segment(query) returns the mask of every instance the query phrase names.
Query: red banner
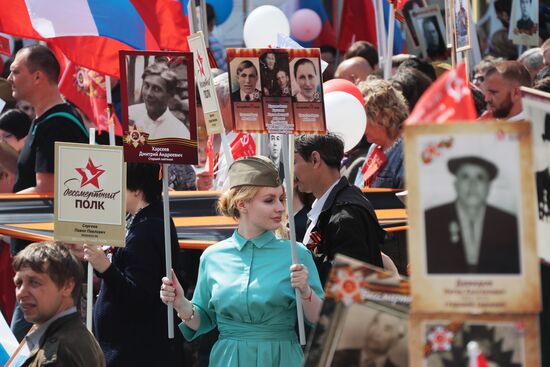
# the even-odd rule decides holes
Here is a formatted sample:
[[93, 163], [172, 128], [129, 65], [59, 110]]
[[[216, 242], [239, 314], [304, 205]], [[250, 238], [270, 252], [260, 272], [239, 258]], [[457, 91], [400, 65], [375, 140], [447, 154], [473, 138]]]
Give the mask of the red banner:
[[[108, 118], [105, 80], [104, 76], [96, 72], [74, 64], [70, 62], [67, 65], [59, 86], [61, 92], [69, 101], [73, 103], [95, 124], [98, 131], [108, 131], [109, 122]], [[113, 112], [110, 117], [115, 125], [115, 135], [122, 136], [121, 126]]]
[[0, 35], [0, 54], [2, 54], [8, 56], [8, 57], [11, 56], [10, 44], [9, 39], [5, 37]]
[[435, 123], [439, 124], [448, 123], [455, 121], [474, 121], [477, 117], [471, 91], [468, 85], [465, 63], [461, 63], [458, 67], [447, 72], [440, 76], [421, 97], [405, 123], [409, 125], [425, 123]]

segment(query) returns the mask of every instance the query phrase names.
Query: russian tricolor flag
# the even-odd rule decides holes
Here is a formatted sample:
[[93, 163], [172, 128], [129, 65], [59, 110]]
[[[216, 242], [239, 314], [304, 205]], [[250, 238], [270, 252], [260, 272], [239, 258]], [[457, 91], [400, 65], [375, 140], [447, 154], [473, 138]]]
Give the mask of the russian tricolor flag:
[[[50, 38], [66, 36], [101, 36], [111, 38], [127, 44], [136, 49], [145, 49], [145, 23], [129, 0], [104, 1], [98, 0], [57, 0], [53, 2], [41, 0], [25, 0], [33, 28], [44, 38]], [[114, 18], [116, 14], [121, 15]]]
[[172, 0], [57, 0], [53, 1], [35, 0], [0, 0], [0, 32], [26, 38], [46, 40], [57, 47], [74, 63], [99, 72], [117, 77], [119, 76], [118, 51], [132, 49], [147, 49], [188, 50], [186, 37], [189, 33], [188, 21], [184, 14], [181, 2]]

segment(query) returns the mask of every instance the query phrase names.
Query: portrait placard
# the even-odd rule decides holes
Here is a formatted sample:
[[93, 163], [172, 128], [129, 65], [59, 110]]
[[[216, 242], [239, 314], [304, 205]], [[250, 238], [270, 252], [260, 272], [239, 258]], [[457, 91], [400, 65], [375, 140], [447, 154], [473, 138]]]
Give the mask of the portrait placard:
[[534, 155], [534, 160], [533, 171], [535, 179], [537, 198], [536, 202], [537, 208], [537, 233], [538, 255], [546, 261], [550, 263], [550, 156], [550, 94], [529, 88], [521, 87], [522, 95], [522, 103], [523, 109], [532, 123], [532, 131]]
[[406, 2], [403, 7], [402, 12], [405, 19], [405, 25], [407, 32], [410, 37], [406, 37], [408, 43], [409, 40], [413, 48], [420, 48], [420, 43], [419, 38], [416, 32], [416, 29], [414, 25], [414, 21], [411, 14], [412, 11], [417, 11], [421, 8], [427, 7], [425, 0], [412, 0]]
[[120, 51], [121, 92], [124, 157], [129, 162], [186, 164], [197, 164], [198, 158], [197, 125], [196, 121], [193, 54], [189, 52], [147, 51]]
[[537, 315], [512, 315], [508, 314], [498, 315], [422, 314], [411, 314], [409, 326], [409, 343], [410, 367], [453, 366], [469, 366], [468, 344], [475, 341], [488, 366], [508, 366], [521, 367], [540, 366], [540, 356], [538, 324]]
[[208, 135], [217, 134], [222, 133], [224, 127], [221, 114], [216, 92], [212, 75], [210, 63], [207, 52], [203, 33], [200, 31], [188, 36], [189, 49], [193, 52], [195, 61], [195, 77], [197, 86], [199, 91], [199, 95], [206, 128]]
[[444, 125], [426, 125], [406, 126], [404, 136], [407, 142], [405, 156], [408, 193], [408, 215], [409, 219], [408, 244], [412, 272], [411, 277], [414, 312], [468, 312], [473, 313], [536, 312], [540, 310], [540, 281], [535, 231], [534, 190], [534, 178], [532, 172], [531, 126], [523, 122], [485, 122], [481, 124], [459, 123]]
[[463, 51], [467, 50], [471, 48], [471, 42], [470, 25], [471, 19], [469, 2], [466, 0], [453, 0], [454, 9], [455, 39], [456, 51]]
[[514, 44], [537, 46], [539, 45], [539, 1], [535, 0], [513, 0], [510, 18], [510, 24], [508, 38], [511, 39]]
[[320, 53], [318, 49], [227, 49], [227, 55], [231, 92], [232, 115], [235, 131], [277, 134], [326, 133], [321, 74]]
[[54, 225], [54, 236], [56, 240], [72, 243], [83, 243], [113, 246], [124, 246], [126, 201], [125, 203], [126, 174], [122, 147], [100, 146], [82, 144], [55, 142], [55, 167], [54, 182], [55, 186]]
[[404, 367], [408, 365], [407, 340], [407, 314], [410, 301], [408, 283], [407, 279], [399, 279], [381, 269], [342, 255], [337, 255], [331, 273], [330, 278], [325, 287], [325, 298], [319, 320], [308, 344], [305, 357], [305, 367], [322, 366], [347, 367], [352, 366], [367, 366], [376, 361], [376, 365]]
[[438, 4], [426, 7], [412, 10], [411, 13], [410, 12], [415, 31], [418, 37], [419, 45], [424, 55], [432, 60], [443, 59], [447, 59], [447, 43], [445, 39], [445, 27]]

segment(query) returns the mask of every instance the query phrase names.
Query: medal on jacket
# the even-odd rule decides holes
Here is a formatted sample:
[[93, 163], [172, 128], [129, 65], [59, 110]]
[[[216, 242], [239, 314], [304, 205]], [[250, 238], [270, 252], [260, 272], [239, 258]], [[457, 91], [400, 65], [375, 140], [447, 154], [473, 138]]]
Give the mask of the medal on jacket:
[[449, 223], [449, 227], [450, 239], [451, 243], [456, 244], [460, 241], [460, 228], [459, 224], [455, 221], [453, 221]]
[[375, 175], [386, 162], [387, 158], [381, 146], [377, 146], [368, 158], [366, 163], [361, 170], [362, 175], [363, 173], [364, 185], [366, 187], [370, 187], [371, 182]]

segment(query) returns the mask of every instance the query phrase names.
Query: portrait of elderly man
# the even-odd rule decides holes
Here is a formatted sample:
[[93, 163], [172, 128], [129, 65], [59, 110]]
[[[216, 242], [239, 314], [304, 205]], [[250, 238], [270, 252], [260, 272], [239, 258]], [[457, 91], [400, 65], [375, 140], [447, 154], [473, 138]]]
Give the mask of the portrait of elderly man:
[[186, 125], [173, 114], [168, 107], [175, 95], [178, 82], [177, 74], [164, 62], [155, 62], [146, 67], [142, 75], [142, 83], [140, 95], [143, 102], [128, 107], [129, 125], [134, 125], [139, 128], [144, 132], [149, 134], [149, 139], [175, 138], [190, 139], [190, 132]]
[[450, 159], [447, 163], [448, 170], [455, 176], [454, 185], [457, 197], [454, 201], [425, 210], [426, 243], [428, 274], [459, 274], [463, 273], [484, 274], [516, 274], [520, 273], [519, 234], [517, 217], [488, 203], [488, 199], [492, 182], [498, 177], [499, 169], [495, 164], [486, 159], [476, 156], [463, 156]]
[[297, 102], [320, 102], [320, 92], [319, 88], [320, 82], [318, 73], [314, 63], [310, 59], [302, 58], [297, 61], [294, 65], [293, 70], [295, 81], [299, 88], [299, 89], [293, 97], [293, 100]]
[[255, 65], [249, 60], [244, 60], [237, 66], [236, 73], [239, 88], [231, 94], [231, 101], [244, 102], [259, 101], [261, 98], [261, 91], [256, 88], [258, 80], [258, 71]]
[[331, 365], [335, 367], [400, 367], [390, 359], [390, 352], [405, 335], [405, 321], [387, 313], [381, 312], [377, 312], [368, 326], [363, 344], [360, 349], [344, 349], [336, 351]]

